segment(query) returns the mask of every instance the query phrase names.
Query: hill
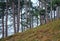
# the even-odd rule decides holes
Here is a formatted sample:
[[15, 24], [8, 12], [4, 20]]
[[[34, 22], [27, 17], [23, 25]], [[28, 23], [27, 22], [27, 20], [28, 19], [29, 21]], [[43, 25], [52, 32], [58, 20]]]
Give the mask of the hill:
[[60, 20], [55, 20], [57, 21], [51, 22], [50, 23], [40, 26], [39, 26], [35, 28], [33, 28], [24, 32], [20, 33], [16, 33], [16, 34], [6, 38], [2, 39], [0, 39], [0, 41], [60, 41]]

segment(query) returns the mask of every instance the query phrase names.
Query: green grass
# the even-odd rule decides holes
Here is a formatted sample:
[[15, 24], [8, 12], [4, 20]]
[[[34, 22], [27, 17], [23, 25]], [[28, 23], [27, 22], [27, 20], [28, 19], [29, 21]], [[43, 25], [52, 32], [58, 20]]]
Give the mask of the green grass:
[[9, 37], [3, 38], [5, 39], [0, 39], [0, 41], [60, 41], [60, 20], [55, 20], [57, 21], [51, 22], [50, 23], [40, 26], [39, 26], [35, 28], [33, 28], [24, 32], [20, 33], [16, 33], [16, 34]]

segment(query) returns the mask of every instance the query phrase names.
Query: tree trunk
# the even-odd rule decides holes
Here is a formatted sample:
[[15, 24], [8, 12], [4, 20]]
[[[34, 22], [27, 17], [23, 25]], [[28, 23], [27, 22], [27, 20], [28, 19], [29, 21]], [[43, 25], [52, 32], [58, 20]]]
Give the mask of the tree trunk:
[[7, 23], [8, 19], [8, 0], [5, 1], [7, 1], [6, 4], [6, 34], [5, 32], [6, 36], [5, 34], [6, 38], [8, 35], [8, 27]]
[[40, 17], [40, 25], [42, 25], [41, 18], [41, 14]]
[[28, 29], [28, 18], [27, 7], [27, 0], [24, 0], [25, 4], [25, 8], [26, 20], [27, 20], [26, 25]]
[[4, 16], [2, 16], [2, 38], [4, 38]]
[[30, 8], [30, 4], [31, 0], [29, 0], [29, 14], [30, 18], [29, 16], [30, 20], [30, 25], [29, 23], [30, 26], [30, 30], [31, 28], [31, 17]]
[[59, 7], [59, 20], [60, 18], [60, 5]]
[[37, 17], [37, 27], [38, 25], [38, 15]]
[[60, 17], [60, 6], [57, 6], [56, 10], [57, 12], [57, 19], [59, 19]]
[[55, 19], [55, 9], [54, 11], [54, 21]]
[[12, 5], [13, 17], [13, 21], [14, 29], [14, 33], [16, 33], [16, 29], [15, 22], [15, 17], [14, 6], [14, 0], [13, 0]]
[[21, 30], [23, 33], [24, 29], [22, 23], [22, 16], [23, 18], [22, 13], [22, 9], [20, 10], [21, 12]]
[[4, 33], [5, 35], [4, 30], [4, 7], [2, 7], [2, 38], [4, 38]]
[[47, 4], [45, 2], [45, 13], [46, 11], [45, 16], [45, 23], [48, 23], [49, 20], [48, 19], [47, 7]]
[[17, 22], [17, 32], [19, 32], [20, 22], [20, 0], [18, 0], [18, 11]]
[[32, 18], [31, 23], [32, 21], [31, 26], [32, 28], [33, 26], [33, 15], [31, 15]]
[[[42, 25], [41, 20], [41, 14], [40, 17], [40, 25]], [[40, 10], [40, 1], [39, 3], [39, 12]], [[40, 15], [40, 12], [39, 13]]]
[[[51, 22], [52, 20], [52, 5], [51, 6]], [[53, 0], [51, 0], [51, 5], [52, 3], [52, 1]]]

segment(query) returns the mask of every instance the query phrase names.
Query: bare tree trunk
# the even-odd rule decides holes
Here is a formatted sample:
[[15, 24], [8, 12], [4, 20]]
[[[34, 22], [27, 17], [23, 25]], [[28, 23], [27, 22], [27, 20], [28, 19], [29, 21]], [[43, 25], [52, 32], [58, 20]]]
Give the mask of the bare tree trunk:
[[32, 28], [31, 25], [31, 18], [33, 17], [30, 17], [30, 30]]
[[48, 17], [47, 9], [47, 5], [45, 1], [45, 13], [46, 11], [45, 16], [45, 20], [46, 22], [44, 23], [48, 23], [49, 22]]
[[22, 9], [20, 10], [21, 12], [21, 30], [23, 33], [24, 29], [22, 23]]
[[57, 20], [59, 18], [59, 14], [58, 10], [59, 8], [58, 7], [56, 8], [57, 14]]
[[31, 17], [30, 8], [30, 4], [31, 0], [29, 0], [29, 12], [30, 24], [29, 23], [30, 27], [31, 29]]
[[7, 23], [8, 19], [8, 0], [5, 1], [7, 1], [6, 4], [6, 34], [5, 32], [6, 36], [5, 34], [6, 38], [8, 35], [8, 27]]
[[[42, 25], [41, 20], [41, 14], [40, 17], [40, 25]], [[40, 10], [40, 1], [39, 3], [39, 12]], [[39, 13], [40, 15], [40, 12]]]
[[54, 11], [54, 21], [55, 19], [55, 9]]
[[4, 16], [2, 16], [2, 38], [4, 38]]
[[3, 34], [5, 34], [4, 31], [4, 7], [2, 7], [2, 37], [3, 39], [5, 35]]
[[48, 20], [47, 17], [48, 19], [47, 15], [47, 5], [45, 8], [46, 13], [45, 17], [46, 21], [47, 24]]
[[16, 29], [15, 22], [15, 17], [14, 6], [14, 0], [13, 0], [12, 5], [13, 17], [13, 21], [14, 29], [14, 33], [16, 33]]
[[37, 27], [38, 25], [38, 15], [37, 17]]
[[32, 21], [31, 26], [32, 28], [33, 26], [33, 15], [31, 15], [32, 18], [31, 23]]
[[20, 22], [20, 0], [18, 0], [18, 11], [17, 22], [17, 32], [19, 32]]
[[27, 7], [27, 0], [24, 0], [25, 5], [25, 9], [26, 19], [27, 20], [26, 25], [28, 29], [28, 18]]
[[60, 18], [60, 5], [59, 7], [59, 20]]
[[57, 19], [59, 19], [60, 17], [60, 11], [59, 13], [60, 9], [60, 6], [57, 6], [57, 10], [56, 8], [57, 14]]
[[51, 1], [51, 22], [52, 20], [52, 0]]

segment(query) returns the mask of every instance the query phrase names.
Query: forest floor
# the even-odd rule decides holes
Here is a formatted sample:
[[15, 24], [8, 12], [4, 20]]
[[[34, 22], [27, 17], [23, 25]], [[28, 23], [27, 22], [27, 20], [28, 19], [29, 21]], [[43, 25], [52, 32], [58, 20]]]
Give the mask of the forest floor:
[[0, 39], [0, 41], [60, 41], [60, 20], [56, 20], [47, 24], [45, 24], [41, 26], [39, 26], [35, 28], [33, 28], [24, 32], [20, 33], [16, 33], [16, 34], [6, 38], [2, 39]]

